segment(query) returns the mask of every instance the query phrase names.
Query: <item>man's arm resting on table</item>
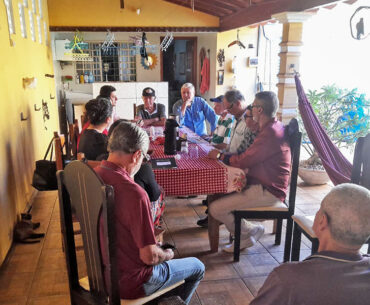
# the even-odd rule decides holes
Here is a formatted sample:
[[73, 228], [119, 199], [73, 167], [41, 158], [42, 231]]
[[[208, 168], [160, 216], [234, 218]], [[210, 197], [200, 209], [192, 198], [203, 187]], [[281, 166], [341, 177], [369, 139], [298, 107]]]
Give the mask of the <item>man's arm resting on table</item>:
[[144, 122], [144, 126], [164, 126], [166, 121], [166, 118], [157, 118], [159, 117], [155, 118], [149, 119], [144, 119], [143, 122]]
[[168, 249], [164, 250], [159, 247], [156, 245], [149, 245], [139, 249], [139, 251], [140, 259], [147, 265], [156, 265], [161, 263], [165, 261], [171, 260], [174, 256], [174, 251], [173, 253], [172, 249]]

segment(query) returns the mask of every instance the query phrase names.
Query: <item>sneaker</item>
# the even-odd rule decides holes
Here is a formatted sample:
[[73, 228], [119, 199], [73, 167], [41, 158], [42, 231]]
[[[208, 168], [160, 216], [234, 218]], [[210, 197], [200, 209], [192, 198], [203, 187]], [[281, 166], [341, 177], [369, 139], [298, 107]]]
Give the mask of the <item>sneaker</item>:
[[208, 228], [208, 216], [205, 217], [197, 221], [197, 225], [204, 228]]
[[[242, 250], [251, 247], [263, 236], [264, 232], [264, 226], [262, 225], [257, 225], [252, 231], [249, 237], [244, 239], [241, 239], [240, 244], [240, 250]], [[222, 250], [228, 253], [233, 253], [234, 251], [234, 245], [235, 241], [234, 241], [230, 244], [225, 246]]]

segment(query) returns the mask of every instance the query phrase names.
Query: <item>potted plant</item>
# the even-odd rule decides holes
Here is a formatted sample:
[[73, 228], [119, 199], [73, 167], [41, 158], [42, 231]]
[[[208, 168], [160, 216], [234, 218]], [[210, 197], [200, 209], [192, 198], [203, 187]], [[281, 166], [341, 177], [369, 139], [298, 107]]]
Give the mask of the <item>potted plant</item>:
[[[365, 94], [359, 94], [356, 89], [349, 90], [345, 89], [341, 89], [334, 85], [322, 87], [319, 91], [315, 90], [309, 90], [307, 96], [319, 120], [330, 138], [338, 148], [353, 148], [358, 137], [365, 136], [370, 130], [370, 101], [366, 99]], [[321, 161], [311, 143], [305, 130], [300, 115], [298, 119], [300, 124], [302, 132], [302, 145], [310, 157], [306, 160], [300, 162], [299, 175], [303, 181], [309, 184], [324, 184], [329, 180]]]

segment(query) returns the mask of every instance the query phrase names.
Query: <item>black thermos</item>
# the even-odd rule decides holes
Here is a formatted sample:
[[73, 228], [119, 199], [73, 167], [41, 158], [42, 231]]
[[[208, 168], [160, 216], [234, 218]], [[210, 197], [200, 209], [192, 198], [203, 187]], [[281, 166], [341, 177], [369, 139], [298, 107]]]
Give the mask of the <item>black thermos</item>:
[[177, 154], [176, 147], [177, 127], [180, 127], [175, 119], [167, 119], [166, 121], [164, 133], [165, 134], [164, 153], [167, 155], [173, 155]]

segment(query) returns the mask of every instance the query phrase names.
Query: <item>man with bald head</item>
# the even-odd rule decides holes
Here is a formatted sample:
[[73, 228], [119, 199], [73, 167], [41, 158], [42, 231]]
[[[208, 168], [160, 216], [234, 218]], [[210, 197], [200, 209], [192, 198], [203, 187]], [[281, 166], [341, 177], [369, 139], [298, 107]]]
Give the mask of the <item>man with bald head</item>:
[[258, 293], [257, 297], [252, 301], [251, 305], [283, 305], [296, 304], [315, 305], [321, 304], [330, 305], [364, 305], [370, 303], [370, 255], [360, 255], [360, 249], [370, 236], [370, 190], [354, 184], [341, 184], [333, 188], [322, 201], [321, 206], [315, 217], [313, 229], [319, 241], [318, 253], [311, 256], [302, 262], [283, 264], [273, 270]]

